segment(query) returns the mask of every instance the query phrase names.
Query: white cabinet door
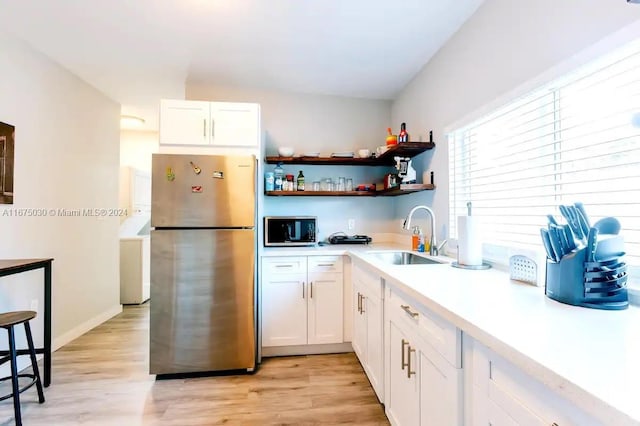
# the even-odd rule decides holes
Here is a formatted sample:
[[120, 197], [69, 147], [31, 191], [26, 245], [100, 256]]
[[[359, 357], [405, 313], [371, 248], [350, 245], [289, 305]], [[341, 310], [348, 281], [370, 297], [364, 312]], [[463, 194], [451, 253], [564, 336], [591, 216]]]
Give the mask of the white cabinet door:
[[472, 352], [472, 400], [472, 410], [471, 417], [475, 425], [485, 425], [489, 424], [498, 425], [506, 424], [529, 425], [591, 425], [595, 426], [611, 423], [606, 421], [601, 421], [590, 416], [581, 409], [521, 370], [485, 346], [469, 338]]
[[263, 277], [261, 290], [262, 294], [262, 346], [267, 347], [274, 346], [303, 345], [307, 343], [307, 301], [306, 274], [273, 274]]
[[366, 368], [367, 362], [366, 352], [367, 348], [367, 320], [365, 315], [361, 308], [363, 304], [364, 295], [363, 294], [362, 286], [359, 281], [355, 280], [353, 282], [353, 327], [352, 346], [362, 365]]
[[381, 401], [384, 401], [384, 378], [383, 333], [383, 305], [382, 300], [375, 296], [367, 296], [364, 301], [363, 306], [366, 322], [366, 353], [368, 369], [370, 383]]
[[211, 131], [210, 126], [210, 102], [202, 101], [166, 100], [161, 100], [160, 115], [160, 144], [185, 145], [208, 145], [210, 140], [209, 135]]
[[218, 146], [247, 147], [255, 147], [259, 145], [260, 114], [258, 104], [249, 103], [211, 102], [211, 144]]
[[420, 426], [463, 425], [462, 408], [463, 370], [454, 367], [432, 349], [425, 348], [423, 344], [419, 354], [420, 362]]
[[419, 364], [414, 347], [411, 346], [411, 337], [404, 332], [400, 323], [390, 318], [389, 325], [389, 393], [385, 395], [387, 403], [385, 407], [387, 416], [393, 426], [414, 426], [419, 424], [420, 420], [419, 380], [420, 380]]
[[343, 281], [342, 274], [338, 273], [309, 273], [308, 280], [308, 327], [307, 344], [318, 344], [343, 343]]

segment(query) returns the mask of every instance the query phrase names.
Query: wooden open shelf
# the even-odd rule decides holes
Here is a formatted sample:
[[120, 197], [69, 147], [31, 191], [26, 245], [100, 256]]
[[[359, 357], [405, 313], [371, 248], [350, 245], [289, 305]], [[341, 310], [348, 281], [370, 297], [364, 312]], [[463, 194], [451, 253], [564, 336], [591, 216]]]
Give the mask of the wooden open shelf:
[[379, 196], [394, 196], [403, 195], [416, 192], [435, 189], [435, 186], [430, 184], [402, 184], [398, 187], [379, 191], [267, 191], [264, 193], [268, 196], [368, 196], [372, 197]]
[[267, 156], [265, 160], [269, 164], [275, 164], [279, 163], [286, 164], [330, 165], [350, 165], [373, 166], [386, 166], [395, 164], [394, 156], [407, 157], [413, 157], [421, 153], [434, 148], [435, 144], [431, 142], [406, 142], [393, 145], [384, 153], [376, 157], [362, 158], [352, 157], [291, 157]]

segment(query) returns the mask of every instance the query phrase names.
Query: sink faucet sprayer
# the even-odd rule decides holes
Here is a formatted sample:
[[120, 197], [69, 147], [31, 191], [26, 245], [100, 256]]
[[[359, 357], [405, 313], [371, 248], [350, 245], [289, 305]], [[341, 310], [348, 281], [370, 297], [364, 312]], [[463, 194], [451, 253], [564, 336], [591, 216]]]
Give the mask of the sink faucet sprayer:
[[408, 214], [404, 222], [403, 229], [410, 230], [411, 228], [410, 226], [412, 217], [415, 212], [420, 209], [426, 210], [430, 216], [430, 220], [431, 232], [429, 254], [433, 256], [437, 256], [444, 245], [447, 241], [446, 239], [442, 242], [440, 246], [437, 246], [437, 243], [435, 234], [436, 230], [435, 215], [433, 211], [428, 207], [423, 205], [419, 205], [412, 208]]

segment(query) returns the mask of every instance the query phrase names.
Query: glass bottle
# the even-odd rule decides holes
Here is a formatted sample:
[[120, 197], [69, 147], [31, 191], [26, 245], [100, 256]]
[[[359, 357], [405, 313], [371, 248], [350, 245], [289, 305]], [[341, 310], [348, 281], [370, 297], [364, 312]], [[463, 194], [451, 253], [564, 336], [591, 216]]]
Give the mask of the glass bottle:
[[297, 191], [304, 191], [305, 189], [305, 179], [302, 170], [300, 170], [298, 175], [297, 178]]

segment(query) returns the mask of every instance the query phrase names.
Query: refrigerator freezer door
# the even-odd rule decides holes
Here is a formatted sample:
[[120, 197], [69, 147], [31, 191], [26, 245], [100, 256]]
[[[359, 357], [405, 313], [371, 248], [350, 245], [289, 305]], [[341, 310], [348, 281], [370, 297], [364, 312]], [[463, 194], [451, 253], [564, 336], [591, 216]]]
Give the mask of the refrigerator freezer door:
[[254, 282], [255, 258], [255, 231], [250, 229], [232, 230], [189, 229], [185, 230], [155, 230], [151, 232], [151, 303], [150, 334], [150, 374], [170, 374], [245, 369], [253, 369], [255, 365], [256, 342]]
[[224, 156], [153, 154], [152, 167], [152, 204], [151, 227], [255, 227], [256, 158], [252, 156]]

